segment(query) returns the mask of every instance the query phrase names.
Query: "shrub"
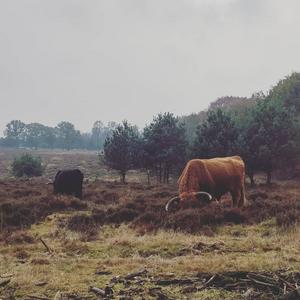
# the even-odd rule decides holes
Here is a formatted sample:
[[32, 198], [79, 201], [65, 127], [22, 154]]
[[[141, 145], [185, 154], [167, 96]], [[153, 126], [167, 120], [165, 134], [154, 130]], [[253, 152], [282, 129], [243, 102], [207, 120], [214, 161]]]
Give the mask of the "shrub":
[[43, 169], [40, 157], [35, 157], [29, 154], [23, 154], [20, 158], [15, 158], [11, 166], [12, 168], [12, 172], [15, 177], [19, 177], [26, 176], [30, 177], [41, 176], [43, 172]]

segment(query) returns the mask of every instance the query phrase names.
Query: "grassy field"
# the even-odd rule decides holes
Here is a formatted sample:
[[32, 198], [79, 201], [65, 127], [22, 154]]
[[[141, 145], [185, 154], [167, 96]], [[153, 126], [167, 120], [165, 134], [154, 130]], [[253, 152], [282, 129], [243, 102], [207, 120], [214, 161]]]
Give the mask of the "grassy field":
[[[250, 205], [242, 209], [230, 209], [230, 198], [225, 197], [220, 205], [190, 208], [174, 213], [165, 214], [163, 207], [166, 201], [176, 193], [176, 185], [146, 185], [146, 175], [134, 172], [129, 175], [129, 184], [119, 185], [117, 174], [105, 169], [98, 161], [96, 154], [91, 152], [56, 152], [38, 151], [44, 162], [46, 172], [44, 177], [30, 180], [16, 180], [10, 177], [8, 165], [18, 153], [0, 152], [1, 179], [0, 184], [0, 217], [1, 225], [0, 260], [0, 299], [7, 299], [176, 299], [276, 299], [293, 291], [300, 282], [300, 230], [297, 226], [300, 214], [299, 198], [300, 194], [299, 182], [293, 181], [277, 182], [270, 187], [262, 185], [246, 189]], [[54, 196], [50, 185], [46, 184], [59, 168], [81, 167], [88, 179], [84, 185], [84, 201], [67, 196]]]

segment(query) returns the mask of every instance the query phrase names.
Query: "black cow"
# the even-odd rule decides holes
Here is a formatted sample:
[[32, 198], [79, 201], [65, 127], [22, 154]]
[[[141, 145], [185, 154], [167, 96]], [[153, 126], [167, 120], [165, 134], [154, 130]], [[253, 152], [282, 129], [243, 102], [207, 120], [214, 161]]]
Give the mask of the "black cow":
[[54, 194], [64, 194], [73, 195], [78, 198], [82, 200], [82, 185], [84, 176], [82, 172], [78, 169], [73, 169], [71, 170], [62, 170], [58, 171], [56, 175], [53, 183], [54, 189]]

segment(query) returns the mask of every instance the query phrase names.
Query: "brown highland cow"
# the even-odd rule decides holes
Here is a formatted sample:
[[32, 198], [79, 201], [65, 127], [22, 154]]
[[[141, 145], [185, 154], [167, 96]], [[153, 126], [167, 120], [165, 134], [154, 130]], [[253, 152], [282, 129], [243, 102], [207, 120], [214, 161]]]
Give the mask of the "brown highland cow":
[[237, 156], [231, 156], [233, 157], [228, 157], [208, 159], [194, 159], [189, 161], [185, 167], [178, 181], [179, 187], [179, 195], [169, 200], [165, 207], [166, 211], [169, 211], [170, 206], [176, 204], [177, 207], [182, 207], [185, 201], [189, 200], [196, 201], [203, 200], [203, 195], [209, 203], [212, 199], [219, 200], [225, 193], [230, 192], [232, 197], [233, 207], [239, 207], [244, 206], [246, 203], [244, 183], [245, 179], [245, 165], [241, 157]]

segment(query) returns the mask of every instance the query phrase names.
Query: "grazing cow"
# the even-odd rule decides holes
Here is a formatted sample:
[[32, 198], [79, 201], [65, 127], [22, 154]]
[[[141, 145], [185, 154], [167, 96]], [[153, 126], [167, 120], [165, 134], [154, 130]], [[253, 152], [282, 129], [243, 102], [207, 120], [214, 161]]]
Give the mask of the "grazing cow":
[[54, 194], [64, 194], [73, 195], [78, 198], [82, 200], [82, 193], [83, 173], [78, 169], [74, 169], [70, 170], [62, 170], [58, 171], [56, 175], [53, 183], [54, 189]]
[[168, 201], [165, 207], [166, 211], [168, 211], [171, 205], [177, 204], [175, 205], [180, 208], [185, 200], [199, 200], [204, 197], [209, 202], [213, 199], [219, 200], [225, 193], [230, 192], [231, 194], [234, 207], [240, 207], [246, 204], [244, 183], [245, 177], [245, 165], [241, 157], [238, 156], [229, 157], [208, 159], [194, 159], [189, 161], [185, 167], [178, 181], [179, 187], [179, 196], [177, 196]]

